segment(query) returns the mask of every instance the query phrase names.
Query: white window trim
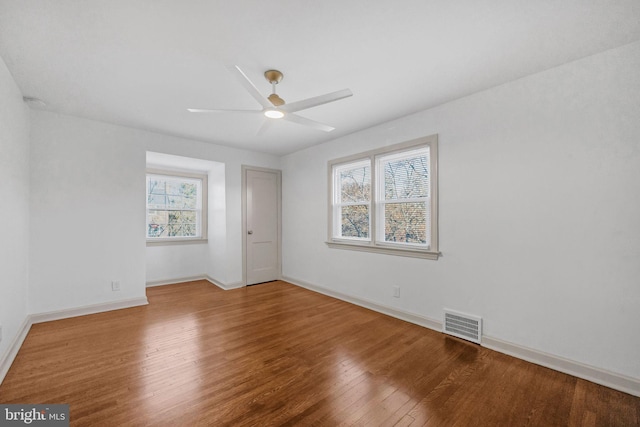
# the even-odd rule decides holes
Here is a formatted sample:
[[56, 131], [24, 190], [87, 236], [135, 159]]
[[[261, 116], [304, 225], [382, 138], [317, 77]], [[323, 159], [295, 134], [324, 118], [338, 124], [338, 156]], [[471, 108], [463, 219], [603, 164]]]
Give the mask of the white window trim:
[[[171, 170], [147, 168], [145, 175], [145, 180], [148, 175], [160, 175], [184, 178], [198, 179], [202, 181], [201, 188], [202, 197], [201, 224], [201, 237], [176, 237], [146, 238], [147, 246], [178, 245], [207, 243], [208, 239], [208, 175], [203, 173], [186, 172]], [[145, 219], [146, 225], [148, 228], [148, 210], [145, 202]]]
[[[392, 255], [437, 260], [441, 255], [438, 244], [438, 136], [437, 134], [386, 147], [332, 160], [328, 162], [328, 239], [325, 243], [331, 248], [371, 252]], [[376, 195], [378, 191], [376, 173], [377, 166], [376, 161], [378, 156], [399, 152], [423, 146], [430, 146], [430, 198], [431, 232], [429, 248], [425, 249], [408, 244], [402, 244], [378, 241], [377, 218], [379, 206], [376, 202]], [[359, 160], [371, 162], [371, 197], [369, 213], [370, 217], [370, 239], [365, 241], [359, 239], [341, 238], [334, 237], [334, 230], [335, 224], [333, 198], [335, 190], [333, 179], [333, 168], [341, 164], [357, 162]]]

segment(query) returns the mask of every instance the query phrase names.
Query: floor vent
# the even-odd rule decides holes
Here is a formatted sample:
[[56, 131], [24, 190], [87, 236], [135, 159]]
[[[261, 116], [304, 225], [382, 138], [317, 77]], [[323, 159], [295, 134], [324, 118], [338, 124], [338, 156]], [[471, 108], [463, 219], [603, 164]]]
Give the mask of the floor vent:
[[482, 319], [479, 317], [462, 313], [447, 309], [444, 309], [444, 313], [443, 332], [475, 343], [481, 343], [482, 327]]

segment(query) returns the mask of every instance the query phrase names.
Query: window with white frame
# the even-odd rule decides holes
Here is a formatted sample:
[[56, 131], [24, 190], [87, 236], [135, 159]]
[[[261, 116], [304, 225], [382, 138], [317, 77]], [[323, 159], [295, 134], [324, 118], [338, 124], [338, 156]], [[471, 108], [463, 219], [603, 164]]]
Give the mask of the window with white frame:
[[344, 239], [369, 240], [370, 236], [371, 186], [370, 161], [364, 160], [338, 165], [334, 168], [334, 180], [333, 184], [334, 202], [334, 235]]
[[184, 174], [162, 171], [149, 171], [146, 176], [147, 200], [147, 229], [146, 234], [148, 242], [176, 242], [189, 240], [194, 241], [206, 239], [206, 224], [207, 214], [206, 199], [207, 179], [206, 175]]
[[383, 148], [329, 162], [330, 184], [330, 230], [328, 243], [330, 247], [361, 250], [434, 259], [438, 258], [437, 223], [437, 135]]

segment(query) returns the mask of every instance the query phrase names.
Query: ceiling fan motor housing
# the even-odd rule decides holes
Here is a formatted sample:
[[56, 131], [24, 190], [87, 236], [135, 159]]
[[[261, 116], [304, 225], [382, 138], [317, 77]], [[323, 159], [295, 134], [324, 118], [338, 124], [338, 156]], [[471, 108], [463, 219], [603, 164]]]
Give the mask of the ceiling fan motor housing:
[[277, 70], [266, 70], [264, 74], [265, 77], [269, 83], [274, 84], [278, 84], [283, 78], [283, 73]]

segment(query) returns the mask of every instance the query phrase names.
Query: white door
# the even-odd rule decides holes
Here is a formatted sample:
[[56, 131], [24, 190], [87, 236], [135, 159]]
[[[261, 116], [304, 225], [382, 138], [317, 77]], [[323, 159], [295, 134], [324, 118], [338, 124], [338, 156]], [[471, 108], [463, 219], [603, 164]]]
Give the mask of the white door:
[[248, 285], [275, 280], [279, 278], [280, 267], [279, 238], [280, 234], [279, 197], [279, 189], [280, 181], [278, 172], [246, 169], [246, 250], [246, 277]]

